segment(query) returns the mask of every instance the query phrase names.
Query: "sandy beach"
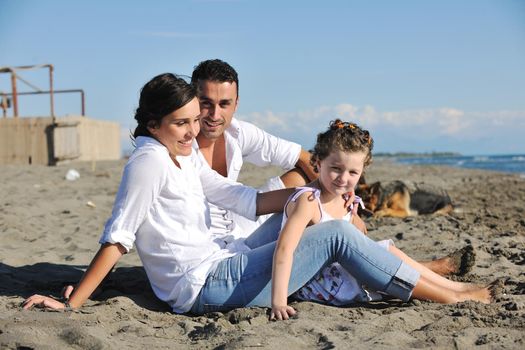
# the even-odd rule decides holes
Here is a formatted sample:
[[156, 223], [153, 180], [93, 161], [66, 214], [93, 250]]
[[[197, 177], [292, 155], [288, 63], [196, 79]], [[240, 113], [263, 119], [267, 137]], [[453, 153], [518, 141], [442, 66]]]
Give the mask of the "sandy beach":
[[[73, 312], [34, 310], [24, 312], [19, 306], [23, 299], [34, 293], [58, 296], [63, 285], [77, 282], [98, 248], [98, 239], [110, 212], [125, 162], [73, 163], [54, 167], [34, 166], [0, 166], [0, 349], [175, 349], [179, 348], [212, 349], [276, 348], [363, 349], [431, 348], [436, 349], [524, 349], [525, 342], [525, 178], [510, 174], [432, 166], [401, 166], [382, 160], [374, 163], [367, 174], [368, 182], [402, 180], [412, 188], [424, 186], [447, 191], [455, 207], [454, 213], [446, 216], [420, 216], [403, 219], [386, 218], [366, 220], [372, 239], [392, 238], [397, 246], [415, 258], [424, 259], [445, 255], [468, 244], [474, 247], [477, 255], [474, 269], [460, 280], [486, 284], [497, 278], [505, 279], [504, 292], [490, 305], [468, 302], [452, 305], [415, 301], [404, 303], [397, 300], [338, 308], [306, 302], [293, 303], [300, 316], [285, 322], [269, 322], [265, 308], [248, 308], [196, 317], [174, 314], [152, 294], [136, 251], [124, 256], [104, 284], [81, 309]], [[280, 173], [279, 169], [245, 167], [241, 180], [248, 184], [259, 186], [267, 176]], [[71, 167], [79, 171], [81, 177], [74, 182], [63, 178]]]

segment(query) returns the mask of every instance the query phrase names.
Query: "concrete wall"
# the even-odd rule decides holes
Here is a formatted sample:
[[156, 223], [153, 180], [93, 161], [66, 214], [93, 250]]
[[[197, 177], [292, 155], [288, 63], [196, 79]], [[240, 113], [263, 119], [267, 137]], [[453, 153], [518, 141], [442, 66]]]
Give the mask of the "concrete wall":
[[120, 128], [118, 123], [91, 119], [86, 117], [76, 116], [57, 118], [54, 126], [51, 117], [17, 118], [0, 118], [0, 164], [38, 164], [51, 165], [64, 160], [77, 160], [81, 161], [98, 160], [115, 160], [121, 158], [120, 141]]

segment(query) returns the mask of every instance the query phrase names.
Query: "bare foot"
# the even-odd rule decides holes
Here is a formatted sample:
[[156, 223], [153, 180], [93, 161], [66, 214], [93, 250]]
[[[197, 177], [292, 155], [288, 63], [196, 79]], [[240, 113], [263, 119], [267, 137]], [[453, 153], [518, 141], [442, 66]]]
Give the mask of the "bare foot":
[[471, 245], [468, 245], [442, 258], [421, 263], [439, 275], [455, 275], [462, 276], [470, 272], [475, 263], [475, 251]]
[[489, 284], [488, 287], [491, 293], [491, 302], [495, 302], [497, 298], [504, 294], [504, 286], [505, 284], [503, 278], [499, 278]]
[[504, 283], [502, 279], [497, 279], [485, 287], [474, 290], [459, 293], [459, 301], [463, 301], [472, 300], [481, 302], [485, 304], [489, 304], [495, 302], [498, 296], [500, 296], [503, 292]]
[[467, 291], [473, 291], [485, 288], [481, 285], [476, 284], [472, 283], [460, 282], [456, 282], [458, 285], [457, 290], [460, 291], [464, 292]]
[[452, 265], [455, 267], [451, 273], [459, 276], [462, 276], [470, 272], [475, 263], [476, 253], [471, 245], [467, 245], [461, 249], [454, 252], [448, 256], [452, 262]]

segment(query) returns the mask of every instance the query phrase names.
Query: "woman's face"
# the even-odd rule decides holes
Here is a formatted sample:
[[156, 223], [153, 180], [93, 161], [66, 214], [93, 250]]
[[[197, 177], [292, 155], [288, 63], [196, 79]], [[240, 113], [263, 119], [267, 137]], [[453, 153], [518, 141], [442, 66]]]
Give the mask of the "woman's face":
[[365, 152], [346, 152], [338, 150], [335, 150], [330, 153], [328, 157], [318, 162], [319, 178], [323, 189], [335, 195], [342, 195], [349, 192], [352, 192], [355, 188], [363, 171], [366, 154]]
[[199, 119], [200, 111], [198, 99], [194, 98], [184, 106], [163, 117], [158, 128], [148, 128], [151, 134], [161, 143], [168, 148], [171, 155], [178, 156], [190, 156], [192, 148], [192, 141], [199, 132]]

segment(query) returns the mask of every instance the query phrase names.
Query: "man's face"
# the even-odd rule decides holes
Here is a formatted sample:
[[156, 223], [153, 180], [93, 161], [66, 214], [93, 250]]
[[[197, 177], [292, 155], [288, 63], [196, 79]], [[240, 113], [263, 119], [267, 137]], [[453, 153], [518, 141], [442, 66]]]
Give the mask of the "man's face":
[[238, 102], [237, 89], [237, 84], [228, 82], [218, 82], [205, 80], [199, 82], [199, 99], [201, 114], [200, 124], [201, 126], [200, 135], [212, 140], [219, 138], [230, 124], [237, 107]]

